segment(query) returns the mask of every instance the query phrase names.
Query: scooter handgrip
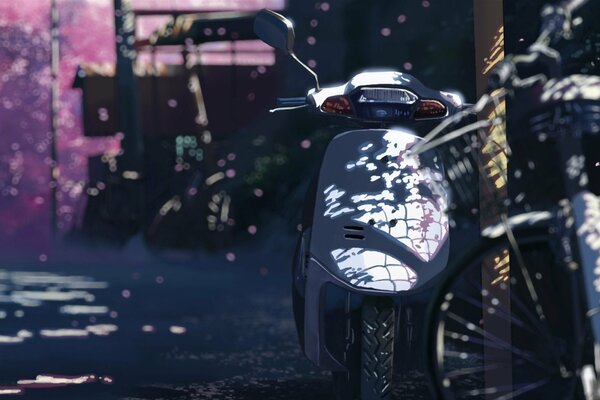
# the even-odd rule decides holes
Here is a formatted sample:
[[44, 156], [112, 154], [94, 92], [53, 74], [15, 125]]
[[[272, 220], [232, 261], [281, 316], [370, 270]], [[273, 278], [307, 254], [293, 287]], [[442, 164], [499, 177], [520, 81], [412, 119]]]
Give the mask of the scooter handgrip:
[[277, 98], [277, 106], [280, 107], [292, 107], [303, 106], [307, 104], [306, 102], [306, 98], [304, 97], [292, 97], [288, 98]]

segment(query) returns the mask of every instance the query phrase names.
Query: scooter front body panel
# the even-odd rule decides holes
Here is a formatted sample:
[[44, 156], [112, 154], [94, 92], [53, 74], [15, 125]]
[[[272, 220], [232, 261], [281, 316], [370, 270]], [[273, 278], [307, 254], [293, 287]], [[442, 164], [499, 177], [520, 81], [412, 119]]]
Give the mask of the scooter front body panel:
[[442, 271], [447, 264], [449, 223], [445, 212], [447, 195], [442, 185], [444, 171], [433, 153], [416, 157], [410, 156], [409, 149], [421, 139], [410, 132], [402, 130], [372, 129], [345, 132], [334, 138], [327, 149], [319, 175], [312, 228], [313, 236], [308, 252], [338, 278], [356, 288], [389, 294], [412, 290], [422, 286]]
[[309, 359], [322, 368], [334, 371], [343, 369], [342, 363], [329, 353], [324, 343], [325, 325], [323, 314], [323, 298], [326, 285], [332, 284], [358, 294], [376, 296], [399, 296], [422, 288], [445, 269], [448, 260], [449, 240], [449, 224], [445, 211], [447, 195], [441, 184], [444, 172], [434, 154], [425, 154], [415, 157], [409, 155], [409, 149], [421, 139], [416, 135], [406, 130], [367, 129], [345, 132], [335, 137], [330, 144], [323, 159], [316, 190], [314, 214], [309, 243], [306, 247], [305, 280], [304, 350]]

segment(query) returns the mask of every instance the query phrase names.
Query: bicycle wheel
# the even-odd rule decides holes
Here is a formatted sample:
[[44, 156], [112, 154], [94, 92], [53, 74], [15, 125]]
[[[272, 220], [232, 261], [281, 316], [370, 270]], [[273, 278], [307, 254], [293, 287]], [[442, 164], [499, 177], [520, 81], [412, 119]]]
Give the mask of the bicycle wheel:
[[573, 399], [580, 389], [577, 383], [583, 348], [583, 333], [576, 274], [555, 262], [548, 234], [533, 235], [515, 232], [523, 262], [519, 262], [506, 237], [486, 242], [453, 268], [449, 279], [441, 286], [430, 311], [429, 352], [430, 372], [437, 386], [438, 396], [444, 399], [492, 399], [497, 400], [514, 399]]

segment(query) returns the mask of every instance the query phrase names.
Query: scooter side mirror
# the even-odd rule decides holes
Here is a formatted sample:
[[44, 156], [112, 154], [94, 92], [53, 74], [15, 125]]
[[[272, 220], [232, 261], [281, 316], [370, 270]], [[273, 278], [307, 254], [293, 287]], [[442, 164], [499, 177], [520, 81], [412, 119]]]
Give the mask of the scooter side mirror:
[[316, 91], [320, 90], [318, 77], [314, 71], [301, 61], [298, 58], [294, 53], [295, 32], [292, 22], [283, 16], [273, 11], [266, 9], [262, 9], [256, 16], [254, 22], [254, 32], [263, 42], [275, 48], [282, 50], [299, 64], [314, 77], [316, 85]]
[[283, 16], [273, 11], [267, 9], [263, 9], [256, 15], [254, 23], [254, 31], [261, 40], [272, 47], [282, 50], [287, 54], [293, 54], [293, 51], [295, 39], [295, 34], [292, 22]]

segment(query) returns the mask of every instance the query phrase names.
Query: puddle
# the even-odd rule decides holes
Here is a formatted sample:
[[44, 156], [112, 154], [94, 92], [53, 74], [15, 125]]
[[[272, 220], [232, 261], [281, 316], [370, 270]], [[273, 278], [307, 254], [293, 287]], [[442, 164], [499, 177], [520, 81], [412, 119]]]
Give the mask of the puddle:
[[44, 329], [40, 331], [40, 337], [53, 338], [68, 337], [72, 338], [77, 337], [85, 337], [93, 335], [98, 336], [106, 336], [118, 330], [118, 326], [111, 324], [102, 324], [98, 325], [89, 325], [83, 329]]
[[40, 374], [35, 377], [35, 379], [23, 379], [18, 381], [16, 386], [0, 386], [0, 395], [20, 395], [24, 394], [26, 390], [33, 389], [45, 389], [77, 385], [98, 383], [109, 385], [113, 383], [113, 379], [109, 376], [81, 375], [70, 376], [68, 375], [62, 375]]
[[25, 391], [21, 388], [17, 387], [0, 387], [0, 395], [19, 395], [23, 393]]
[[68, 306], [63, 306], [59, 308], [60, 313], [64, 314], [77, 315], [101, 315], [110, 313], [108, 307], [104, 306], [97, 306], [75, 305], [66, 305]]
[[[83, 319], [91, 316], [100, 317], [110, 314], [111, 310], [107, 306], [95, 304], [97, 294], [110, 287], [107, 282], [98, 281], [91, 277], [76, 275], [65, 275], [57, 273], [25, 271], [13, 272], [5, 270], [0, 270], [0, 319], [9, 319], [13, 317], [21, 319], [18, 324], [22, 329], [17, 329], [16, 333], [0, 331], [0, 344], [9, 345], [17, 345], [35, 337], [46, 338], [105, 336], [117, 331], [118, 327], [113, 324], [102, 324], [86, 325], [82, 328], [73, 325], [83, 325]], [[28, 314], [47, 312], [49, 317], [56, 314], [56, 318], [50, 318], [52, 325], [61, 323], [66, 326], [42, 326], [33, 328], [36, 324], [29, 320]], [[4, 324], [4, 330], [13, 324]], [[41, 319], [35, 318], [36, 322]]]
[[[109, 287], [108, 282], [98, 281], [91, 277], [47, 272], [22, 271], [14, 272], [0, 269], [0, 319], [2, 323], [0, 330], [0, 346], [23, 346], [26, 342], [37, 340], [52, 341], [64, 339], [89, 339], [110, 335], [119, 329], [111, 315], [113, 310], [103, 304], [96, 304], [97, 299], [103, 295]], [[104, 384], [113, 384], [112, 377], [89, 374], [81, 375], [67, 375], [39, 374], [33, 379], [20, 379], [9, 386], [0, 386], [0, 396], [22, 395], [26, 390], [50, 388], [97, 383]]]
[[34, 380], [19, 380], [17, 383], [20, 388], [45, 388], [60, 387], [64, 386], [97, 383], [112, 384], [113, 382], [112, 377], [103, 376], [99, 377], [94, 375], [69, 376], [65, 375], [51, 375], [38, 375]]

